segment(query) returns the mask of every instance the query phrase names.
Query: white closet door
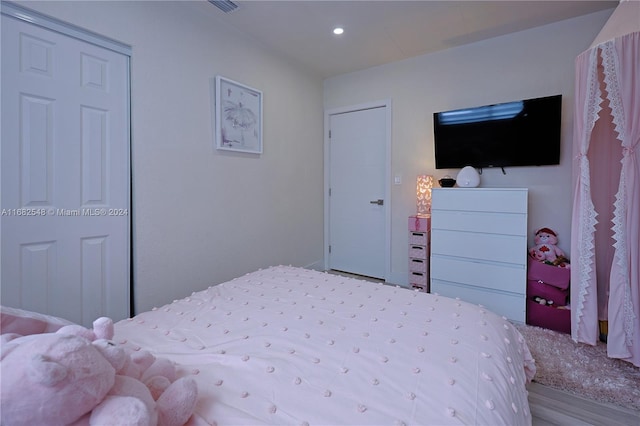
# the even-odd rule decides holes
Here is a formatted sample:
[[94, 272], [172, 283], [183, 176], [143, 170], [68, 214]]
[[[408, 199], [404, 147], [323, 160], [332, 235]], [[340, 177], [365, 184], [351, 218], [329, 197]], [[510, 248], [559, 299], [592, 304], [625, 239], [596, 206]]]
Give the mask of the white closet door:
[[2, 304], [59, 316], [87, 326], [99, 316], [108, 316], [115, 320], [129, 317], [130, 257], [130, 163], [128, 60], [128, 56], [4, 15], [2, 19], [2, 65], [1, 228]]

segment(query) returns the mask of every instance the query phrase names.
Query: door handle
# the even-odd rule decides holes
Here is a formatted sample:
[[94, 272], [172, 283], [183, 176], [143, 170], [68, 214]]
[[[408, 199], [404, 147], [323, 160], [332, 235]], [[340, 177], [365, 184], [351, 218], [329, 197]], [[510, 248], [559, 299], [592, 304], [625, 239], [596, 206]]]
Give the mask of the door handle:
[[384, 200], [380, 199], [376, 200], [370, 201], [370, 205], [371, 204], [383, 205], [384, 204]]

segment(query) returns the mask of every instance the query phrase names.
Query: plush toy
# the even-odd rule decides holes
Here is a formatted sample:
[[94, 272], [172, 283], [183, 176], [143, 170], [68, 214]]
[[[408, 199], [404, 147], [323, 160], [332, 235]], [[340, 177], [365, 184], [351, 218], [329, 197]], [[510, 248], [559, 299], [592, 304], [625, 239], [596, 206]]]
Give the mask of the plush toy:
[[56, 424], [80, 426], [89, 425], [146, 425], [177, 426], [185, 424], [191, 416], [197, 399], [197, 387], [194, 380], [188, 376], [176, 380], [175, 365], [165, 358], [157, 358], [145, 351], [131, 351], [106, 339], [113, 337], [113, 322], [107, 318], [101, 318], [94, 322], [94, 330], [89, 330], [79, 326], [66, 326], [54, 333], [45, 333], [26, 336], [3, 335], [1, 359], [2, 375], [0, 399], [2, 406], [0, 423], [10, 425]]
[[115, 383], [115, 368], [96, 346], [86, 339], [78, 336], [53, 333], [45, 333], [19, 337], [3, 343], [1, 363], [2, 374], [0, 397], [2, 409], [0, 423], [8, 425], [30, 425], [55, 423], [65, 425], [75, 422], [101, 402]]
[[542, 228], [536, 231], [534, 239], [535, 245], [529, 249], [529, 255], [534, 259], [544, 263], [557, 266], [568, 267], [569, 263], [563, 251], [556, 245], [558, 241], [557, 234], [549, 228]]
[[98, 339], [104, 339], [109, 340], [113, 337], [114, 331], [113, 321], [107, 317], [102, 317], [97, 319], [93, 323], [93, 329], [91, 330], [77, 324], [67, 325], [62, 327], [55, 332], [55, 333], [77, 335], [83, 337], [92, 342]]
[[536, 303], [547, 306], [549, 306], [553, 305], [554, 302], [551, 300], [547, 300], [539, 296], [534, 296], [533, 299]]

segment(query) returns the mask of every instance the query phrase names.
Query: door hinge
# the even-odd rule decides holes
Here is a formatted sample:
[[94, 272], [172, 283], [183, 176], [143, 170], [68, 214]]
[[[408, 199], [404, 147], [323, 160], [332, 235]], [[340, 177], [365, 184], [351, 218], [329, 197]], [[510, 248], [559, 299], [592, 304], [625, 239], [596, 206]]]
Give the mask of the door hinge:
[[328, 193], [329, 196], [333, 195], [332, 194], [331, 188], [329, 188]]
[[328, 250], [330, 254], [331, 252], [331, 245], [329, 245]]
[[329, 132], [329, 139], [331, 139], [331, 134], [332, 134], [330, 129]]

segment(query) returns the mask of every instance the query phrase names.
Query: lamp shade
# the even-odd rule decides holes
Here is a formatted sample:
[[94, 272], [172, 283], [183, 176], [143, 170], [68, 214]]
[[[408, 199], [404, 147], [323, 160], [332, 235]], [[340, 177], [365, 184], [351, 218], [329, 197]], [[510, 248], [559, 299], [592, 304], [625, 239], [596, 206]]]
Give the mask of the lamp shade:
[[433, 186], [433, 177], [428, 175], [418, 175], [417, 180], [416, 192], [417, 208], [417, 214], [431, 214], [431, 190]]

